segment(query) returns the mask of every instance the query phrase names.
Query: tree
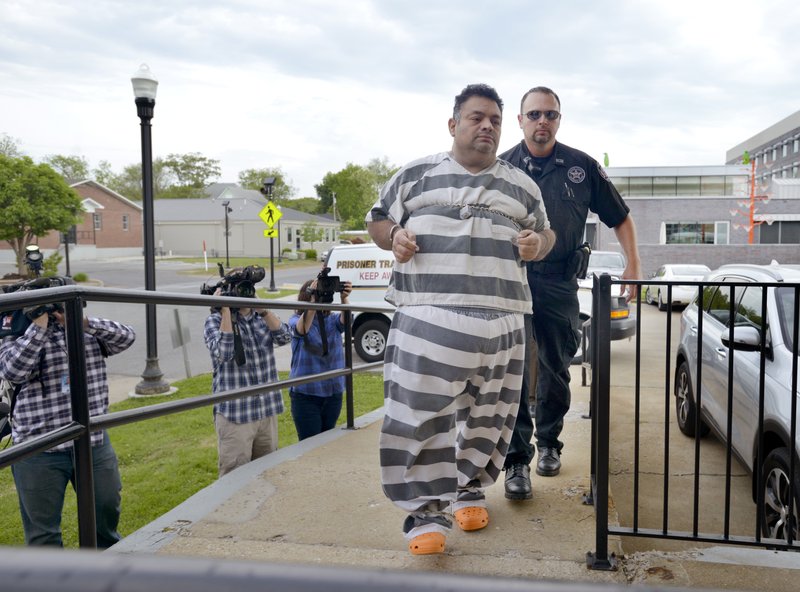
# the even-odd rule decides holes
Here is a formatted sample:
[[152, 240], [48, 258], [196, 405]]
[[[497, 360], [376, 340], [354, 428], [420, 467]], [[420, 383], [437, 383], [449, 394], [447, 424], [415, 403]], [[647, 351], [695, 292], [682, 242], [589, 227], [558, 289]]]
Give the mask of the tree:
[[11, 158], [0, 154], [0, 207], [4, 213], [0, 220], [0, 240], [6, 240], [11, 246], [16, 254], [18, 271], [21, 275], [25, 274], [24, 254], [27, 246], [32, 244], [34, 237], [42, 236], [52, 231], [66, 232], [73, 224], [80, 222], [82, 209], [81, 199], [59, 174], [46, 164], [36, 164], [29, 157]]
[[271, 200], [281, 205], [290, 205], [286, 202], [295, 195], [297, 190], [287, 179], [285, 174], [279, 166], [274, 168], [253, 168], [240, 171], [238, 175], [240, 185], [244, 188], [261, 191], [263, 184], [263, 179], [270, 177], [275, 177], [275, 181]]
[[[101, 161], [98, 168], [94, 169], [93, 174], [96, 181], [126, 198], [140, 202], [143, 198], [142, 181], [142, 171], [140, 163], [127, 165], [119, 175], [112, 171], [110, 163], [106, 161]], [[163, 159], [159, 157], [154, 159], [153, 164], [154, 198], [159, 198], [169, 191], [170, 183], [172, 176], [166, 168]]]
[[69, 156], [57, 154], [47, 156], [42, 160], [57, 172], [70, 184], [89, 179], [89, 165], [87, 160], [82, 156]]
[[337, 173], [327, 173], [321, 184], [314, 186], [320, 199], [322, 212], [333, 212], [333, 193], [336, 197], [336, 218], [341, 220], [345, 229], [356, 230], [365, 228], [364, 218], [368, 210], [376, 201], [380, 188], [394, 173], [396, 169], [388, 165], [385, 159], [374, 159], [366, 166], [362, 166], [348, 163], [346, 167]]
[[4, 155], [11, 158], [18, 158], [24, 155], [23, 154], [20, 148], [21, 141], [8, 135], [5, 132], [0, 135], [0, 155]]
[[304, 197], [284, 201], [281, 205], [303, 212], [310, 214], [316, 214], [320, 213], [320, 201], [318, 198], [310, 197]]
[[312, 249], [315, 248], [314, 243], [322, 240], [324, 236], [324, 230], [320, 228], [316, 222], [312, 221], [307, 221], [302, 228], [302, 235], [305, 242], [311, 243]]
[[218, 160], [206, 157], [198, 152], [183, 154], [168, 154], [163, 161], [163, 165], [168, 173], [172, 175], [177, 180], [177, 184], [170, 184], [161, 191], [160, 198], [178, 198], [201, 197], [205, 195], [204, 190], [210, 180], [218, 178], [221, 174], [221, 170]]

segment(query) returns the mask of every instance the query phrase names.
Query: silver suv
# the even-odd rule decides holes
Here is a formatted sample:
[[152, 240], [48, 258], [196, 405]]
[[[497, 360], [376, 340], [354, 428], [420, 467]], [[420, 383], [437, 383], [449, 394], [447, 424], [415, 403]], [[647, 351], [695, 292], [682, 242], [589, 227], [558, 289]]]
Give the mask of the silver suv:
[[[797, 379], [798, 347], [796, 340], [795, 300], [800, 286], [800, 267], [774, 264], [768, 266], [746, 265], [726, 265], [708, 274], [704, 280], [723, 284], [705, 286], [702, 292], [702, 345], [699, 345], [699, 293], [682, 314], [680, 340], [677, 356], [674, 389], [678, 427], [687, 436], [704, 436], [712, 429], [724, 443], [730, 439], [731, 449], [753, 476], [753, 498], [759, 506], [763, 537], [787, 540], [790, 532], [793, 541], [798, 540], [798, 511], [800, 507], [800, 462], [798, 458], [800, 424], [792, 425], [793, 402], [800, 398]], [[762, 354], [764, 358], [763, 392], [763, 432], [759, 438], [760, 371]], [[701, 411], [698, 418], [695, 391], [699, 370]], [[790, 494], [791, 455], [794, 450], [794, 485]], [[731, 426], [728, 430], [729, 394], [731, 402]], [[798, 418], [800, 405], [793, 407]]]

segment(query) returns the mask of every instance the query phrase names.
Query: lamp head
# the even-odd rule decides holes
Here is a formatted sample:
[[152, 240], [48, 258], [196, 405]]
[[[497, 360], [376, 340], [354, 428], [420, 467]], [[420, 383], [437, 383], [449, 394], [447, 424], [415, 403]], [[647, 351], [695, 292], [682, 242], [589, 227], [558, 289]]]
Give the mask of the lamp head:
[[142, 98], [155, 100], [157, 91], [158, 81], [152, 73], [148, 65], [143, 63], [135, 73], [131, 79], [135, 98]]
[[268, 197], [272, 195], [273, 189], [275, 182], [275, 176], [271, 177], [268, 177], [263, 180], [263, 186], [260, 190], [262, 194], [266, 195]]

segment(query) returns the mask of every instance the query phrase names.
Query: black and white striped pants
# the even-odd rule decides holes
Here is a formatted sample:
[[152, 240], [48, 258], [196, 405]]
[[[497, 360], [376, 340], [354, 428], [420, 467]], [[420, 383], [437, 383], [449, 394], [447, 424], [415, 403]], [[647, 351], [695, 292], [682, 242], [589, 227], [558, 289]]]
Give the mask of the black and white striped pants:
[[484, 489], [496, 481], [501, 471], [517, 415], [524, 362], [525, 335], [523, 314], [477, 309], [454, 309], [430, 306], [404, 306], [395, 311], [386, 351], [384, 373], [385, 415], [380, 438], [381, 477], [384, 492], [391, 501], [411, 515], [404, 528], [408, 536], [449, 528], [445, 510], [455, 511], [463, 507], [485, 505]]

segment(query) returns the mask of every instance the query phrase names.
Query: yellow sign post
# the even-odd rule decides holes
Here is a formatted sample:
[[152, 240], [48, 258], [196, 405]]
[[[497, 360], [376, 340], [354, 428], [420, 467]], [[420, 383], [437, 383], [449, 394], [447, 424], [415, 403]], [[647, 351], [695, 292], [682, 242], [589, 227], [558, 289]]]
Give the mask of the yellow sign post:
[[[273, 228], [279, 221], [283, 214], [280, 209], [272, 201], [268, 201], [259, 214], [260, 219], [269, 227], [263, 231], [264, 237], [270, 239], [270, 291], [275, 291], [274, 280], [273, 239], [277, 238], [280, 239], [279, 228]], [[265, 195], [270, 195], [270, 193], [265, 193]]]
[[260, 212], [259, 216], [266, 225], [271, 229], [278, 221], [282, 216], [282, 212], [270, 200]]

